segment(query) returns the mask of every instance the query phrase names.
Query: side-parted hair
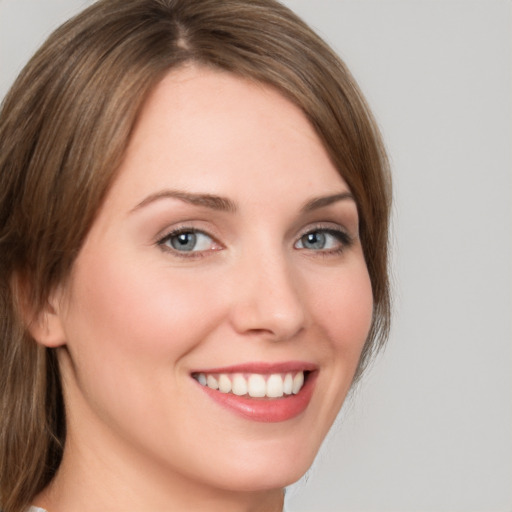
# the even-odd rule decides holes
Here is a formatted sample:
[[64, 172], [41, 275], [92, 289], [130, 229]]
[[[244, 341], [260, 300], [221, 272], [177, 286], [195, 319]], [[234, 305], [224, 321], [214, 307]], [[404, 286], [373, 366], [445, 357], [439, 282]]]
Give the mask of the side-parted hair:
[[290, 10], [273, 0], [100, 0], [55, 31], [25, 67], [2, 104], [0, 115], [0, 506], [4, 512], [21, 512], [50, 481], [59, 466], [65, 441], [65, 413], [55, 350], [38, 345], [28, 332], [28, 322], [46, 307], [49, 295], [67, 276], [101, 205], [114, 180], [138, 116], [149, 93], [170, 70], [191, 63], [227, 71], [243, 78], [272, 86], [302, 109], [321, 139], [332, 160], [355, 197], [360, 220], [360, 237], [372, 285], [374, 304], [373, 321], [354, 380], [358, 379], [373, 355], [383, 344], [389, 331], [390, 307], [388, 276], [388, 227], [391, 196], [388, 164], [378, 128], [354, 79], [335, 53]]

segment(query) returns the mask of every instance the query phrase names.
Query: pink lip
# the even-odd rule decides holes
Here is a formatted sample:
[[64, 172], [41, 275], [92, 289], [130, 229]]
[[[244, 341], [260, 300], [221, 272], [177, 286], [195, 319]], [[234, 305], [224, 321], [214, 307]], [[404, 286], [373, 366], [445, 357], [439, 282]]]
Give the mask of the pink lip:
[[307, 408], [312, 397], [318, 373], [316, 366], [310, 363], [296, 362], [289, 362], [285, 363], [255, 363], [238, 365], [227, 367], [211, 369], [204, 371], [197, 371], [193, 373], [258, 373], [262, 374], [279, 373], [298, 371], [308, 371], [304, 385], [298, 394], [286, 396], [279, 398], [253, 398], [246, 396], [240, 396], [230, 393], [223, 393], [197, 383], [206, 395], [222, 406], [243, 417], [252, 421], [272, 423], [285, 421], [298, 416]]
[[314, 371], [318, 369], [317, 365], [308, 362], [296, 361], [274, 363], [262, 362], [247, 363], [223, 367], [202, 369], [197, 369], [192, 372], [193, 374], [202, 373], [214, 374], [225, 373], [254, 373], [263, 374], [282, 373], [304, 371]]

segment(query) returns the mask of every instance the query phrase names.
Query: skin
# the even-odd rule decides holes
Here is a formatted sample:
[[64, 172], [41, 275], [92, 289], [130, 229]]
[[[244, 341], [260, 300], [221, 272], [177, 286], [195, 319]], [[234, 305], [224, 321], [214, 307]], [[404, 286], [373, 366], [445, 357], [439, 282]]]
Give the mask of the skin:
[[[68, 280], [51, 296], [51, 306], [32, 332], [41, 344], [58, 348], [67, 413], [68, 433], [62, 465], [52, 483], [33, 502], [53, 512], [142, 510], [239, 511], [281, 511], [284, 487], [300, 478], [311, 464], [350, 387], [371, 322], [372, 290], [358, 235], [358, 214], [355, 202], [348, 196], [305, 212], [302, 206], [318, 197], [350, 192], [303, 113], [275, 90], [221, 72], [190, 66], [170, 72], [151, 94], [136, 127], [119, 174], [86, 239]], [[305, 360], [318, 366], [315, 391], [307, 409], [297, 417], [277, 423], [253, 422], [217, 404], [190, 375], [195, 370], [252, 362], [276, 362]], [[161, 241], [171, 230], [184, 227], [201, 230], [199, 250], [182, 254]], [[231, 203], [225, 210], [172, 197], [154, 197], [168, 190], [221, 196]], [[304, 233], [337, 229], [350, 236], [350, 244], [328, 233], [325, 248], [304, 246]]]

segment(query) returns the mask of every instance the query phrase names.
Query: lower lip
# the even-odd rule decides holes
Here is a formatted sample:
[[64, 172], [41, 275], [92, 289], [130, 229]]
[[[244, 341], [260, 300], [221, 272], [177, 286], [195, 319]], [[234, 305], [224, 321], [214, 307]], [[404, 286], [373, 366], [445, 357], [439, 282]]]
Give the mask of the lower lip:
[[223, 393], [197, 383], [208, 396], [218, 403], [245, 418], [259, 422], [274, 423], [289, 420], [298, 416], [305, 411], [312, 397], [317, 375], [317, 371], [309, 373], [305, 382], [298, 394], [285, 396], [281, 398], [253, 398], [246, 396], [240, 396], [230, 393]]

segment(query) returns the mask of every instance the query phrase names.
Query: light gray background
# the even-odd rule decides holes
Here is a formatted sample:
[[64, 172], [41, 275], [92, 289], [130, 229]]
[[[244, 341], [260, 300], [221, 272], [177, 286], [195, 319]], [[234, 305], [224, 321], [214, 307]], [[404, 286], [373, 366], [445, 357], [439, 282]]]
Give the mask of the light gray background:
[[[511, 34], [512, 2], [503, 0], [289, 0], [285, 1], [325, 37], [344, 58], [366, 94], [381, 127], [390, 152], [395, 188], [393, 252], [395, 319], [390, 344], [352, 400], [347, 403], [339, 421], [308, 476], [291, 490], [286, 501], [292, 512], [512, 512], [512, 352], [511, 341], [512, 123]], [[90, 2], [77, 0], [0, 0], [0, 98], [4, 94], [24, 62], [55, 26]]]

